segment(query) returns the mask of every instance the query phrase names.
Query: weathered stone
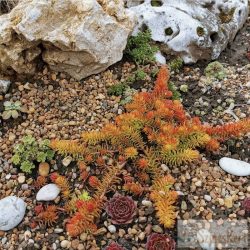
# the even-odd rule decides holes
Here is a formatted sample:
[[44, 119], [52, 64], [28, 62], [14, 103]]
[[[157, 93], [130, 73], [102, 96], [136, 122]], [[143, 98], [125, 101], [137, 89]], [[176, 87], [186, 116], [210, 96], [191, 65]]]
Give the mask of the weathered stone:
[[224, 157], [220, 159], [219, 164], [222, 169], [227, 172], [234, 175], [239, 176], [246, 176], [250, 175], [250, 164], [246, 162], [230, 158], [226, 157]]
[[46, 185], [39, 190], [36, 196], [36, 200], [41, 201], [48, 201], [55, 200], [58, 195], [60, 192], [60, 190], [56, 184], [48, 184]]
[[242, 27], [248, 16], [248, 0], [233, 0], [229, 1], [219, 0], [168, 0], [154, 1], [148, 0], [142, 1], [126, 0], [129, 9], [135, 12], [139, 20], [134, 32], [135, 35], [140, 29], [147, 27], [151, 31], [153, 41], [160, 42], [164, 45], [162, 48], [166, 53], [174, 53], [182, 57], [185, 63], [192, 63], [202, 59], [216, 59], [226, 47], [228, 43], [232, 41], [240, 28]]
[[18, 225], [22, 220], [24, 216], [26, 208], [26, 203], [21, 199], [15, 196], [9, 196], [0, 200], [0, 230], [5, 231], [12, 229]]
[[0, 16], [0, 70], [5, 71], [10, 68], [19, 73], [34, 73], [37, 65], [37, 60], [42, 55], [43, 60], [48, 63], [53, 70], [67, 72], [78, 80], [88, 76], [102, 71], [121, 59], [125, 48], [128, 36], [132, 30], [135, 22], [134, 14], [129, 10], [124, 8], [124, 4], [122, 0], [111, 1], [101, 0], [59, 0], [55, 1], [49, 0], [28, 0], [22, 1], [8, 14]]
[[11, 82], [12, 81], [6, 80], [0, 80], [0, 94], [3, 93], [5, 94], [8, 90], [10, 86]]

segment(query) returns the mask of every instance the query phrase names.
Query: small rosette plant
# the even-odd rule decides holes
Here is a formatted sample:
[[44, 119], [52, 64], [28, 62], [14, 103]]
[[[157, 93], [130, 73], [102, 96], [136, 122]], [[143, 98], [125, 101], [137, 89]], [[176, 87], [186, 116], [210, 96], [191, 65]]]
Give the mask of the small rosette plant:
[[20, 101], [13, 102], [15, 103], [9, 101], [5, 101], [4, 104], [4, 111], [2, 115], [2, 118], [5, 120], [7, 120], [12, 117], [13, 118], [15, 119], [18, 118], [19, 114], [19, 112], [26, 112], [26, 109], [23, 107], [22, 106]]
[[106, 250], [127, 250], [115, 242], [111, 242], [105, 249]]
[[115, 224], [126, 224], [131, 223], [136, 213], [136, 204], [134, 200], [131, 197], [127, 196], [123, 196], [119, 194], [115, 194], [112, 199], [111, 199], [107, 202], [106, 209], [107, 213], [111, 218], [112, 223]]
[[248, 198], [245, 198], [242, 204], [242, 205], [244, 209], [247, 213], [250, 213], [250, 197], [246, 197]]
[[165, 234], [163, 234], [153, 233], [148, 237], [146, 247], [147, 250], [175, 250], [176, 248], [176, 243], [169, 235]]
[[14, 148], [14, 154], [12, 158], [12, 162], [16, 165], [20, 165], [21, 170], [26, 173], [31, 173], [32, 169], [36, 168], [34, 162], [44, 162], [52, 160], [54, 156], [54, 151], [49, 148], [50, 141], [48, 140], [44, 140], [40, 142], [37, 142], [35, 138], [30, 135], [28, 135], [23, 138], [21, 143], [16, 145]]

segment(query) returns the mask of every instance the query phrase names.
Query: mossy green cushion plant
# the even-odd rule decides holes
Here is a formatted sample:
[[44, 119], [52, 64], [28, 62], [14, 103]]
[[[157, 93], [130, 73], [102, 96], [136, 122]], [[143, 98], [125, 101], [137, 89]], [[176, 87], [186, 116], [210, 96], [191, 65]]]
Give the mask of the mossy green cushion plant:
[[169, 63], [169, 66], [172, 72], [173, 71], [178, 73], [182, 67], [183, 67], [184, 63], [183, 59], [179, 57], [178, 57], [174, 59]]
[[207, 67], [205, 69], [205, 73], [206, 77], [219, 80], [223, 80], [226, 76], [226, 71], [222, 64], [220, 62], [216, 61], [209, 63]]
[[153, 46], [150, 44], [151, 40], [151, 33], [149, 30], [145, 30], [147, 31], [137, 33], [137, 36], [131, 36], [128, 40], [127, 46], [125, 52], [127, 54], [134, 60], [136, 64], [143, 64], [150, 63], [155, 61], [155, 54], [158, 50], [157, 46]]
[[31, 173], [32, 169], [36, 168], [34, 162], [44, 162], [52, 160], [54, 156], [54, 152], [49, 148], [50, 141], [48, 140], [44, 140], [40, 142], [38, 142], [35, 138], [30, 135], [28, 135], [23, 138], [21, 143], [16, 145], [14, 148], [14, 154], [12, 158], [12, 162], [16, 165], [20, 165], [21, 170], [26, 173]]

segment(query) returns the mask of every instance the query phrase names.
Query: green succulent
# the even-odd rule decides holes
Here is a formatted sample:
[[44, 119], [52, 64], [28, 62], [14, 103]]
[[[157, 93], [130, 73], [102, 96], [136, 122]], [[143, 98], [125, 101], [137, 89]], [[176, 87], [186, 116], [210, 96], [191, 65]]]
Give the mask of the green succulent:
[[20, 101], [13, 102], [15, 103], [9, 101], [5, 101], [3, 105], [4, 105], [4, 111], [2, 115], [2, 117], [5, 121], [6, 120], [12, 117], [13, 118], [15, 119], [18, 118], [19, 114], [19, 112], [26, 112], [26, 111], [22, 106]]
[[78, 196], [78, 199], [82, 200], [87, 201], [91, 199], [91, 195], [90, 197], [89, 194], [86, 190], [83, 190], [82, 194]]
[[184, 62], [182, 58], [178, 57], [174, 59], [169, 63], [169, 66], [172, 72], [173, 71], [178, 73], [183, 66]]
[[150, 44], [151, 40], [151, 33], [149, 30], [145, 30], [147, 31], [137, 33], [137, 36], [131, 36], [128, 40], [127, 46], [125, 52], [125, 54], [129, 55], [136, 64], [143, 64], [150, 63], [155, 61], [155, 54], [158, 50], [157, 46], [154, 46]]
[[122, 95], [125, 90], [128, 86], [127, 84], [123, 83], [119, 83], [114, 85], [113, 85], [109, 87], [107, 91], [108, 93], [108, 95], [113, 95], [118, 96]]
[[209, 63], [207, 67], [205, 69], [205, 73], [206, 77], [214, 79], [223, 80], [226, 76], [226, 71], [222, 64], [220, 62], [216, 61]]
[[181, 95], [179, 91], [178, 92], [177, 88], [174, 83], [170, 81], [168, 84], [168, 87], [169, 89], [172, 93], [173, 94], [172, 99], [175, 100], [179, 100], [181, 99]]
[[135, 76], [135, 79], [139, 81], [141, 80], [145, 80], [145, 79], [147, 75], [142, 69], [138, 69], [134, 72]]
[[29, 135], [22, 138], [22, 142], [14, 147], [14, 154], [12, 158], [12, 162], [16, 165], [20, 165], [21, 170], [26, 173], [31, 173], [32, 169], [36, 168], [34, 162], [44, 162], [52, 160], [54, 156], [54, 151], [50, 149], [49, 144], [50, 140], [44, 140], [40, 142], [38, 142], [35, 138], [30, 135]]

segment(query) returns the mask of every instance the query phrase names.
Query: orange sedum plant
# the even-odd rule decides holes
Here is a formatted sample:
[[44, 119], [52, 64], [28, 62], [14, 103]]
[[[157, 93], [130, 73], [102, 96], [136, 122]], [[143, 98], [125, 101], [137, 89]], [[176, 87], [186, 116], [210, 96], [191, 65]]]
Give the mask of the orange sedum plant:
[[[72, 155], [76, 160], [80, 160], [84, 165], [106, 168], [106, 173], [102, 179], [97, 181], [93, 178], [89, 181], [96, 190], [91, 200], [79, 205], [76, 213], [69, 221], [67, 228], [69, 235], [76, 236], [85, 231], [94, 231], [96, 228], [95, 223], [100, 215], [105, 201], [105, 194], [122, 180], [118, 177], [122, 174], [122, 170], [128, 166], [133, 169], [133, 174], [140, 173], [140, 176], [146, 177], [150, 175], [150, 181], [151, 188], [144, 188], [143, 178], [135, 182], [126, 182], [124, 186], [125, 191], [134, 193], [134, 195], [140, 195], [147, 191], [155, 205], [156, 214], [159, 219], [159, 222], [167, 228], [173, 227], [175, 223], [176, 214], [174, 205], [177, 199], [177, 193], [170, 188], [174, 185], [174, 180], [170, 175], [164, 176], [162, 172], [161, 164], [166, 164], [170, 167], [188, 163], [199, 159], [200, 155], [198, 149], [203, 148], [214, 151], [218, 150], [221, 142], [231, 136], [239, 136], [250, 131], [250, 118], [236, 123], [216, 127], [203, 125], [197, 117], [191, 118], [185, 111], [180, 101], [170, 99], [173, 93], [168, 89], [169, 73], [167, 67], [162, 67], [158, 75], [153, 92], [142, 92], [135, 95], [132, 102], [126, 105], [127, 112], [118, 116], [113, 123], [108, 123], [101, 131], [83, 132], [81, 141], [56, 140], [52, 141], [50, 146], [60, 154], [65, 155]], [[115, 164], [112, 166], [108, 166], [103, 159], [111, 159]]]

